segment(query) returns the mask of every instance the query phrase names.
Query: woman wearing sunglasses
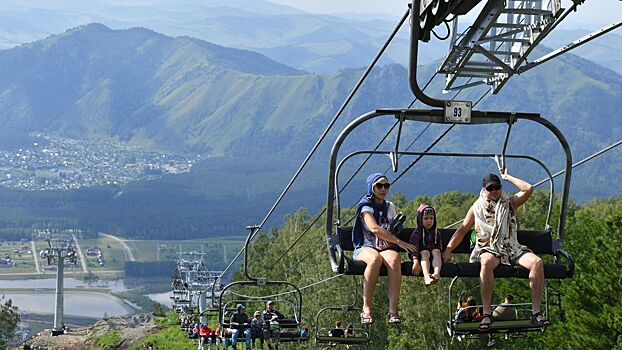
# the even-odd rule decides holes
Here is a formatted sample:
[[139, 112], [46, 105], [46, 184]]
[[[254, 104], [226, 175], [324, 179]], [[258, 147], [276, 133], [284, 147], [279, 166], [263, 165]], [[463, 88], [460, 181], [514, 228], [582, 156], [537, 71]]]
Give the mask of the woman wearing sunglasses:
[[399, 296], [401, 285], [401, 259], [399, 253], [393, 249], [401, 248], [411, 253], [416, 249], [413, 245], [398, 238], [387, 230], [388, 225], [396, 216], [397, 211], [393, 203], [385, 199], [389, 192], [390, 184], [386, 176], [381, 173], [371, 174], [367, 179], [367, 193], [357, 205], [356, 216], [352, 233], [352, 237], [354, 248], [353, 259], [365, 262], [366, 266], [364, 273], [363, 308], [360, 315], [362, 324], [369, 324], [373, 323], [371, 308], [374, 293], [380, 270], [383, 265], [386, 267], [388, 276], [389, 322], [395, 324], [402, 322], [398, 313]]
[[517, 209], [528, 200], [533, 191], [533, 186], [525, 181], [510, 175], [506, 168], [500, 170], [502, 179], [511, 183], [519, 189], [518, 193], [510, 197], [502, 190], [501, 182], [498, 176], [494, 174], [488, 174], [483, 179], [483, 187], [480, 192], [480, 196], [469, 210], [463, 222], [453, 235], [443, 255], [445, 261], [450, 260], [453, 249], [460, 244], [465, 235], [474, 225], [477, 237], [477, 241], [470, 258], [470, 262], [474, 263], [479, 262], [481, 266], [480, 273], [480, 287], [483, 310], [480, 326], [480, 331], [486, 331], [490, 329], [492, 322], [491, 302], [494, 283], [494, 270], [499, 264], [512, 265], [520, 265], [529, 271], [529, 277], [532, 300], [532, 323], [544, 326], [549, 324], [540, 311], [540, 303], [544, 280], [544, 266], [541, 258], [534, 254], [526, 247], [519, 244], [517, 239], [518, 225], [516, 215]]

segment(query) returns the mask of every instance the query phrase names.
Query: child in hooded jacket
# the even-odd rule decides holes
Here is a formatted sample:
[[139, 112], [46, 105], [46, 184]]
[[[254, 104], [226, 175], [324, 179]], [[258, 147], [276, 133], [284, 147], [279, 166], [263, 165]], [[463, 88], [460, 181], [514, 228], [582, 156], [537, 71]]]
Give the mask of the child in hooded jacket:
[[[410, 255], [413, 262], [413, 275], [418, 275], [423, 272], [424, 280], [424, 284], [428, 286], [437, 282], [440, 278], [442, 262], [441, 254], [442, 246], [442, 237], [440, 232], [437, 228], [436, 214], [434, 208], [427, 204], [421, 204], [417, 211], [417, 227], [411, 235], [409, 242], [418, 249]], [[432, 257], [433, 272], [430, 271], [430, 257]]]

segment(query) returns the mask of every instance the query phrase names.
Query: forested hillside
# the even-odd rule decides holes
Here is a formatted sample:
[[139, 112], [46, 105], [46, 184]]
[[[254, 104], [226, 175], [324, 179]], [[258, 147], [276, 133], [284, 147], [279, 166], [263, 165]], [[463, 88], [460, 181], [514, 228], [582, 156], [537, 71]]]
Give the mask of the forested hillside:
[[[250, 51], [232, 49], [185, 37], [171, 38], [142, 28], [116, 31], [94, 23], [43, 40], [0, 52], [0, 104], [4, 138], [9, 145], [27, 132], [44, 132], [65, 137], [110, 139], [147, 149], [186, 154], [199, 160], [190, 173], [165, 177], [159, 180], [68, 191], [31, 192], [5, 189], [0, 190], [0, 224], [7, 228], [41, 226], [81, 226], [84, 230], [101, 231], [137, 238], [195, 237], [227, 233], [241, 233], [246, 225], [259, 222], [304, 158], [361, 74], [360, 69], [348, 69], [329, 74], [306, 74]], [[477, 108], [535, 112], [554, 122], [568, 138], [576, 161], [616, 140], [622, 129], [616, 108], [622, 89], [622, 77], [612, 71], [573, 56], [565, 56], [511, 80], [500, 94], [484, 99]], [[412, 100], [404, 66], [390, 65], [375, 68], [275, 214], [275, 219], [302, 206], [314, 211], [324, 203], [327, 155], [338, 131], [358, 115], [382, 107], [407, 107]], [[403, 180], [402, 190], [411, 197], [454, 190], [473, 190], [482, 172], [491, 171], [491, 161], [471, 162], [424, 160], [413, 169], [416, 175]], [[610, 180], [611, 174], [620, 173], [622, 165], [610, 154], [575, 171], [570, 194], [579, 201], [621, 192], [622, 183]], [[514, 127], [507, 152], [533, 154], [547, 163], [553, 173], [561, 168], [561, 152], [549, 131], [522, 121]], [[461, 126], [450, 132], [433, 150], [455, 151], [500, 152], [506, 126]], [[343, 149], [373, 148], [390, 127], [386, 121], [370, 124], [348, 139]], [[411, 150], [424, 150], [446, 127], [437, 124], [418, 137], [426, 125], [407, 125], [404, 129], [402, 147], [417, 139]], [[512, 171], [534, 183], [545, 175], [522, 162], [510, 163]], [[374, 171], [387, 169], [388, 160], [379, 157], [364, 169]], [[421, 84], [434, 73], [435, 65], [420, 67]], [[362, 191], [350, 186], [343, 197], [353, 201]], [[484, 91], [462, 93], [459, 98], [476, 100]], [[441, 91], [441, 77], [431, 83], [429, 91]], [[382, 145], [384, 149], [395, 147], [392, 140]]]
[[[619, 349], [622, 345], [622, 282], [619, 272], [622, 268], [622, 198], [617, 197], [589, 202], [583, 205], [571, 204], [568, 213], [568, 222], [564, 248], [572, 254], [576, 263], [576, 273], [573, 279], [561, 281], [548, 281], [550, 303], [555, 298], [554, 291], [560, 291], [562, 308], [550, 305], [552, 326], [544, 333], [532, 333], [525, 337], [505, 339], [497, 335], [495, 348], [520, 349], [575, 349], [585, 347], [596, 349]], [[323, 219], [308, 228], [314, 217], [305, 210], [300, 210], [286, 218], [285, 224], [278, 229], [261, 235], [253, 245], [250, 257], [250, 272], [252, 276], [279, 280], [286, 279], [303, 289], [303, 322], [315, 332], [315, 314], [323, 307], [344, 305], [353, 302], [353, 288], [361, 288], [360, 276], [355, 287], [350, 276], [343, 276], [306, 288], [305, 287], [333, 276], [328, 263]], [[385, 322], [387, 309], [386, 278], [381, 278], [374, 300], [373, 344], [370, 349], [418, 349], [447, 348], [451, 341], [445, 329], [449, 308], [455, 309], [456, 305], [448, 305], [449, 279], [442, 279], [438, 285], [424, 287], [422, 278], [404, 277], [399, 308], [404, 324], [391, 327]], [[475, 198], [472, 194], [451, 192], [437, 195], [431, 198], [422, 196], [409, 201], [401, 194], [393, 195], [393, 200], [408, 217], [407, 226], [413, 226], [417, 206], [421, 203], [432, 203], [437, 210], [440, 227], [462, 218]], [[545, 221], [548, 196], [545, 192], [537, 191], [518, 214], [522, 229], [542, 229]], [[517, 303], [530, 302], [527, 280], [496, 279], [493, 303], [501, 302], [504, 294], [512, 292]], [[359, 324], [358, 313], [338, 313], [319, 326], [330, 327], [336, 322]], [[467, 293], [479, 296], [477, 279], [463, 279], [458, 282], [456, 293]], [[477, 340], [450, 343], [452, 348], [461, 349], [483, 348], [488, 340], [486, 336], [483, 343]], [[286, 253], [291, 244], [306, 232], [292, 250]], [[312, 344], [292, 348], [315, 348]], [[359, 309], [362, 301], [356, 300]], [[557, 220], [558, 211], [552, 221]]]

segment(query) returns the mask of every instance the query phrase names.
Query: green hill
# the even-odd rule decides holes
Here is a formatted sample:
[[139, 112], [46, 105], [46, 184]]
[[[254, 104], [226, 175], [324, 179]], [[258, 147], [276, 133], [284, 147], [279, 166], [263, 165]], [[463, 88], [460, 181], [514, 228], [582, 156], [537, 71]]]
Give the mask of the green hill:
[[[190, 174], [169, 176], [159, 180], [116, 187], [57, 192], [33, 193], [3, 189], [0, 194], [1, 224], [6, 227], [40, 224], [44, 222], [77, 223], [98, 230], [139, 237], [199, 236], [213, 233], [240, 232], [242, 227], [261, 220], [360, 75], [361, 70], [349, 69], [330, 74], [306, 74], [253, 52], [227, 48], [187, 37], [172, 38], [144, 29], [112, 30], [96, 23], [9, 50], [0, 51], [0, 120], [6, 133], [14, 136], [34, 131], [79, 138], [88, 137], [109, 138], [154, 150], [203, 155], [203, 159]], [[485, 99], [480, 108], [536, 112], [555, 122], [567, 136], [577, 160], [614, 141], [622, 134], [616, 109], [622, 93], [622, 76], [570, 54], [512, 79], [499, 95]], [[412, 101], [404, 66], [390, 65], [375, 69], [294, 187], [275, 216], [276, 220], [299, 207], [318, 209], [325, 201], [327, 154], [338, 131], [359, 114], [381, 107], [405, 107]], [[422, 162], [413, 169], [414, 176], [402, 181], [400, 188], [409, 198], [451, 190], [475, 191], [482, 172], [493, 170], [492, 162]], [[571, 194], [578, 200], [620, 193], [622, 184], [610, 179], [622, 166], [610, 155], [576, 171]], [[509, 152], [534, 154], [551, 164], [551, 171], [559, 170], [561, 154], [549, 132], [521, 123], [513, 131]], [[505, 127], [458, 127], [438, 145], [437, 150], [473, 149], [484, 152], [501, 152]], [[376, 121], [352, 136], [344, 149], [372, 148], [390, 126]], [[528, 167], [516, 162], [510, 165], [516, 174], [534, 182], [543, 177]], [[421, 150], [445, 128], [436, 125], [415, 144], [415, 150]], [[424, 126], [408, 126], [403, 131], [406, 146]], [[365, 168], [364, 172], [383, 170], [389, 165], [385, 158], [377, 158], [376, 165]], [[362, 186], [353, 186], [343, 196], [351, 201], [363, 192]], [[421, 67], [421, 80], [432, 75], [436, 65]], [[441, 79], [436, 79], [428, 91], [441, 91]], [[477, 99], [475, 91], [459, 97]]]

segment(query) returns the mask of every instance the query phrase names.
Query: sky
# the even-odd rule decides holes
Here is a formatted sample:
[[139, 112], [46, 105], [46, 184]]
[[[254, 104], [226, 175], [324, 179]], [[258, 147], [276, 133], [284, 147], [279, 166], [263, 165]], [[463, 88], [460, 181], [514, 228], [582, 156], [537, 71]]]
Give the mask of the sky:
[[[328, 14], [358, 13], [363, 14], [385, 14], [393, 16], [401, 16], [404, 12], [407, 5], [411, 1], [405, 0], [268, 0], [271, 2], [286, 5], [310, 12]], [[587, 23], [591, 28], [600, 27], [618, 20], [622, 19], [622, 1], [618, 0], [592, 0], [580, 5], [578, 13], [573, 13], [568, 16], [567, 20], [561, 23], [573, 28], [584, 27]], [[572, 0], [562, 0], [562, 7], [568, 7], [572, 4]]]

